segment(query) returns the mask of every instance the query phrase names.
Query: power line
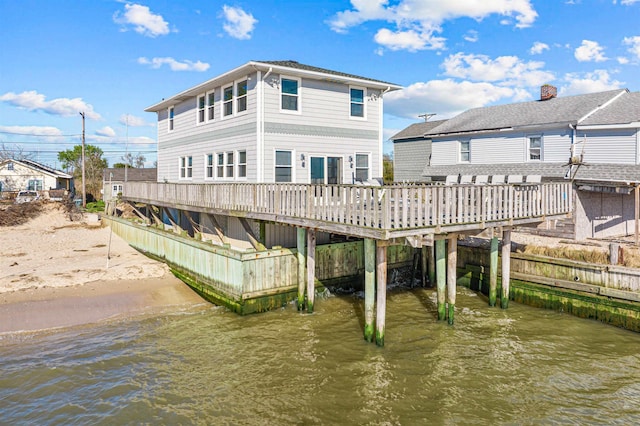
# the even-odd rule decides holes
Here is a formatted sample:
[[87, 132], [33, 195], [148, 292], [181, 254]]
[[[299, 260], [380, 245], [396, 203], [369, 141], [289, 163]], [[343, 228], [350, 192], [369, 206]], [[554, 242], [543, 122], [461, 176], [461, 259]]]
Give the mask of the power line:
[[58, 134], [54, 135], [48, 134], [42, 134], [24, 133], [5, 131], [0, 130], [1, 135], [2, 134], [17, 135], [26, 136], [47, 137], [64, 137], [81, 136], [81, 134]]

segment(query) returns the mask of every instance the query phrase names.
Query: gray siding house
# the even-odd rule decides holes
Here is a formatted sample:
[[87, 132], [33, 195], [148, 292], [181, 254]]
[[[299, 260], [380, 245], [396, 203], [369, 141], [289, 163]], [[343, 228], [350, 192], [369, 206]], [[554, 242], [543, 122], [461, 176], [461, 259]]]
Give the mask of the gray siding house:
[[640, 93], [632, 93], [624, 89], [566, 97], [557, 97], [554, 86], [542, 86], [540, 100], [528, 102], [471, 109], [427, 131], [423, 137], [431, 140], [431, 161], [424, 164], [421, 175], [422, 179], [446, 180], [448, 176], [458, 176], [465, 181], [474, 181], [474, 176], [493, 176], [495, 180], [518, 182], [534, 176], [546, 180], [571, 179], [576, 190], [576, 208], [571, 236], [577, 239], [610, 237], [634, 234], [635, 230], [635, 202], [633, 193], [638, 191], [640, 180]]
[[220, 183], [239, 182], [281, 182], [342, 184], [382, 177], [382, 122], [384, 93], [401, 88], [391, 83], [311, 66], [292, 61], [251, 61], [245, 64], [150, 106], [145, 111], [157, 113], [158, 129], [158, 182]]
[[441, 124], [447, 120], [435, 120], [413, 124], [394, 135], [390, 139], [394, 144], [394, 180], [397, 182], [407, 182], [430, 181], [430, 177], [422, 175], [425, 165], [430, 165], [432, 151], [431, 144], [431, 138], [426, 135], [434, 128]]

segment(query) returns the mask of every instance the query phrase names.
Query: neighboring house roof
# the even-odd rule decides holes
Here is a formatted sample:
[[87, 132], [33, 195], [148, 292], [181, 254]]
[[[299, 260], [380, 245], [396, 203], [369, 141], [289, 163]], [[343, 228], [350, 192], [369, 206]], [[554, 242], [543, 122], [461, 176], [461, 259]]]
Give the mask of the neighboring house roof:
[[448, 120], [435, 120], [433, 121], [429, 121], [416, 123], [412, 124], [406, 128], [389, 138], [391, 140], [395, 142], [408, 139], [416, 139], [418, 138], [423, 139], [426, 134], [431, 132], [435, 128]]
[[476, 132], [534, 126], [580, 124], [603, 106], [621, 96], [630, 93], [625, 89], [609, 91], [564, 97], [556, 97], [551, 99], [476, 108], [463, 112], [427, 133], [432, 136], [450, 134]]
[[[157, 168], [136, 168], [128, 167], [126, 170], [126, 181], [151, 182], [157, 182]], [[103, 181], [125, 181], [125, 168], [108, 168], [103, 170]]]
[[237, 78], [259, 70], [265, 73], [271, 72], [282, 73], [288, 75], [311, 78], [328, 81], [359, 85], [384, 90], [399, 90], [401, 86], [388, 82], [312, 66], [299, 63], [291, 60], [285, 61], [250, 61], [245, 64], [231, 70], [227, 72], [161, 101], [145, 109], [148, 112], [156, 112], [166, 108], [174, 104], [196, 96], [221, 84], [225, 84]]
[[640, 119], [640, 92], [627, 92], [606, 107], [594, 113], [578, 124], [582, 126], [601, 125], [619, 125], [635, 123], [635, 127], [639, 127]]
[[31, 160], [25, 159], [18, 160], [14, 159], [7, 159], [0, 162], [0, 164], [5, 164], [11, 162], [23, 165], [25, 167], [30, 168], [36, 171], [56, 178], [67, 179], [72, 179], [72, 175], [70, 175], [64, 172], [39, 163]]

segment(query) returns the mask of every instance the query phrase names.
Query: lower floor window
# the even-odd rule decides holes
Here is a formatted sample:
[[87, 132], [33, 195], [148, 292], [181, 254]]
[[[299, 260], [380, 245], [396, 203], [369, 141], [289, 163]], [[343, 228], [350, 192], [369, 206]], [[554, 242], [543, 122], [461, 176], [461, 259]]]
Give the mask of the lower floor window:
[[40, 192], [43, 188], [43, 181], [38, 179], [33, 179], [28, 181], [28, 190], [40, 190]]
[[247, 166], [246, 151], [238, 151], [238, 174], [237, 174], [239, 178], [245, 178], [247, 175]]
[[369, 154], [356, 154], [356, 181], [365, 182], [369, 179]]
[[275, 182], [292, 182], [292, 151], [275, 151]]
[[205, 173], [206, 178], [213, 178], [213, 173], [214, 166], [213, 161], [214, 163], [214, 158], [213, 154], [208, 154], [206, 157], [206, 175]]
[[181, 157], [180, 160], [180, 178], [192, 178], [192, 168], [193, 164], [191, 155], [187, 157]]

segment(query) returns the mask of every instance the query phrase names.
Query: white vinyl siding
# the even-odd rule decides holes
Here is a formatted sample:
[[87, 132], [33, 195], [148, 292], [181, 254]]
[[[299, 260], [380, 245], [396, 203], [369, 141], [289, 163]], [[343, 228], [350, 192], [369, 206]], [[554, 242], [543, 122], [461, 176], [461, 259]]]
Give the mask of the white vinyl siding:
[[621, 129], [617, 130], [597, 130], [579, 131], [579, 135], [575, 139], [576, 145], [574, 149], [574, 155], [580, 156], [584, 149], [584, 161], [592, 163], [633, 164], [637, 164], [637, 142], [636, 129]]

